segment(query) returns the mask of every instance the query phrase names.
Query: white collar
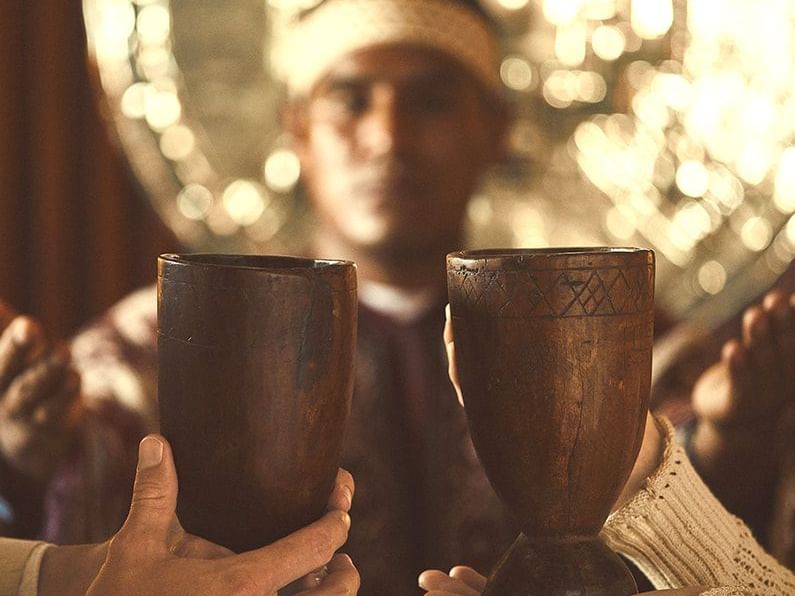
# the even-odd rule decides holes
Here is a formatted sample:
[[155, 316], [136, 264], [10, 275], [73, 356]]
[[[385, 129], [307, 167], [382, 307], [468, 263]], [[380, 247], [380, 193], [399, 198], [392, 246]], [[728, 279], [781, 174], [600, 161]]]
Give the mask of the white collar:
[[358, 291], [358, 298], [361, 303], [373, 310], [402, 323], [411, 323], [426, 313], [437, 302], [438, 296], [434, 288], [407, 289], [378, 282], [359, 282]]

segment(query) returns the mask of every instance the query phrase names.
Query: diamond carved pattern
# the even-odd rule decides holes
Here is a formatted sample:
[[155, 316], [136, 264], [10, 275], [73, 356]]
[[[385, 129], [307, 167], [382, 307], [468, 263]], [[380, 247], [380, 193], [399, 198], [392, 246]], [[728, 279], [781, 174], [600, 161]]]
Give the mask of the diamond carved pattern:
[[647, 287], [650, 271], [645, 267], [623, 268], [616, 267], [558, 270], [457, 272], [450, 275], [459, 279], [459, 286], [464, 296], [467, 308], [481, 309], [503, 317], [560, 317], [611, 316], [638, 313], [651, 308], [651, 297], [643, 290]]

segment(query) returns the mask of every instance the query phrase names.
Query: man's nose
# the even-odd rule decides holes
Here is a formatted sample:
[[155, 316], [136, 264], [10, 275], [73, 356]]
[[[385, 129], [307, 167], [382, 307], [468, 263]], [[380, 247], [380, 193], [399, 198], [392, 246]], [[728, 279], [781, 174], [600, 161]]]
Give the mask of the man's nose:
[[390, 90], [382, 90], [375, 93], [372, 101], [371, 108], [360, 128], [360, 145], [370, 158], [394, 154], [400, 155], [411, 148], [412, 141], [415, 134], [413, 119], [404, 102], [400, 102], [395, 92]]

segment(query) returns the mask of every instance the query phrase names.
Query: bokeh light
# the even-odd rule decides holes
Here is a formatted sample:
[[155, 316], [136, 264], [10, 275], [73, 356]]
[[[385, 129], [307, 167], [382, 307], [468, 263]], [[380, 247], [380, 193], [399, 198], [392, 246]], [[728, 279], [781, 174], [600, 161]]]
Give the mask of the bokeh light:
[[191, 129], [183, 125], [172, 125], [163, 131], [160, 140], [160, 148], [164, 156], [174, 161], [178, 161], [186, 159], [194, 149], [196, 144], [195, 137]]
[[612, 61], [618, 59], [623, 53], [626, 47], [626, 38], [618, 27], [607, 25], [599, 25], [593, 32], [591, 38], [591, 42], [594, 53], [600, 58], [607, 61]]
[[724, 267], [718, 261], [710, 260], [705, 263], [699, 268], [697, 276], [699, 284], [704, 291], [712, 295], [716, 295], [720, 293], [725, 286], [727, 279], [727, 274]]
[[756, 252], [764, 250], [768, 245], [772, 238], [772, 229], [769, 223], [761, 217], [756, 216], [748, 219], [741, 229], [741, 239], [744, 245], [749, 249]]
[[[518, 117], [509, 131], [510, 163], [469, 203], [468, 220], [483, 243], [534, 246], [617, 243], [650, 246], [657, 250], [660, 304], [676, 313], [694, 313], [713, 296], [721, 296], [719, 310], [727, 312], [742, 299], [739, 294], [786, 267], [795, 250], [795, 4], [775, 0], [484, 0], [484, 7], [505, 24], [507, 52], [500, 65], [500, 76]], [[160, 172], [151, 188], [162, 215], [184, 240], [234, 250], [291, 250], [308, 230], [294, 224], [301, 213], [293, 199], [300, 172], [298, 158], [285, 147], [283, 131], [260, 127], [278, 107], [278, 96], [246, 93], [232, 109], [251, 118], [249, 130], [229, 125], [223, 99], [233, 85], [261, 77], [267, 93], [272, 93], [268, 59], [257, 62], [262, 71], [235, 71], [236, 63], [219, 55], [249, 34], [244, 46], [269, 48], [271, 32], [237, 24], [236, 36], [208, 52], [206, 76], [197, 77], [188, 55], [174, 51], [189, 35], [180, 38], [178, 15], [188, 7], [165, 0], [84, 0], [90, 45], [132, 161], [152, 148], [168, 161], [162, 168], [138, 165], [137, 172]], [[261, 11], [264, 24], [276, 10], [314, 7], [319, 0], [267, 0], [244, 9]], [[248, 157], [236, 163], [227, 158], [237, 136]], [[238, 3], [222, 9], [232, 23]]]
[[532, 69], [528, 61], [524, 58], [516, 56], [508, 56], [503, 61], [500, 68], [500, 73], [502, 81], [508, 88], [519, 91], [523, 91], [530, 88], [533, 83], [533, 74]]
[[232, 221], [241, 226], [247, 226], [256, 222], [264, 212], [266, 205], [266, 198], [260, 185], [252, 181], [239, 179], [230, 183], [224, 191], [222, 197], [223, 206]]
[[632, 0], [631, 5], [631, 24], [633, 29], [638, 36], [643, 39], [655, 39], [661, 37], [667, 33], [673, 24], [673, 9], [672, 0]]
[[177, 197], [177, 202], [179, 210], [184, 217], [196, 221], [206, 218], [212, 208], [214, 200], [212, 192], [203, 186], [198, 184], [189, 184], [182, 189]]
[[291, 190], [298, 181], [300, 174], [300, 163], [297, 156], [293, 151], [286, 149], [277, 149], [270, 154], [265, 163], [264, 170], [264, 176], [267, 186], [273, 190], [280, 192], [285, 192]]
[[181, 104], [176, 94], [170, 91], [155, 91], [145, 95], [145, 117], [147, 122], [153, 130], [160, 132], [172, 125], [178, 122], [181, 116]]

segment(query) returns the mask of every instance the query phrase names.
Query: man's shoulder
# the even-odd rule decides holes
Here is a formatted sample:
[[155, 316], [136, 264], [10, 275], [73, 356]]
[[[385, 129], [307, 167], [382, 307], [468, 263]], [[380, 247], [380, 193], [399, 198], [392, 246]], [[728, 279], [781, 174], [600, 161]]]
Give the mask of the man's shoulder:
[[157, 326], [157, 290], [155, 284], [138, 289], [124, 297], [101, 316], [92, 321], [75, 336], [73, 344], [80, 345], [98, 334], [104, 335], [111, 334], [118, 335], [120, 339], [132, 344], [145, 345], [154, 340]]

